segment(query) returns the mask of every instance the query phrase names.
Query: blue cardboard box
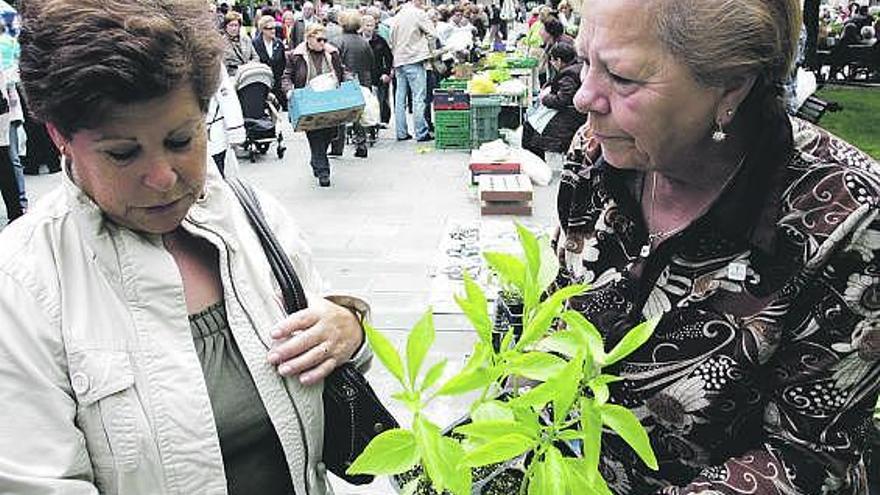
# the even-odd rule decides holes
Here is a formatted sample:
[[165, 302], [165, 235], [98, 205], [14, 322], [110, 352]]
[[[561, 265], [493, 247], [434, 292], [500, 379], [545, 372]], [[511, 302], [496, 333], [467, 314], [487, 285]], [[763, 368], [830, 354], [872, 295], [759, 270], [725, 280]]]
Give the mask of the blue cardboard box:
[[355, 81], [344, 81], [336, 89], [325, 91], [316, 91], [310, 88], [299, 88], [293, 90], [289, 106], [289, 118], [295, 131], [302, 131], [333, 127], [343, 124], [353, 122], [360, 118], [365, 105], [364, 99], [359, 84]]

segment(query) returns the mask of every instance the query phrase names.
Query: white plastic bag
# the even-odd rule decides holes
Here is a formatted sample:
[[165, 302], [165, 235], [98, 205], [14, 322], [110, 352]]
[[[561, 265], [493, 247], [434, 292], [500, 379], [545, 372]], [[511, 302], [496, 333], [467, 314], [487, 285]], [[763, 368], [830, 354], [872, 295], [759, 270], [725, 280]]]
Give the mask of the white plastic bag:
[[372, 92], [371, 90], [361, 85], [361, 89], [364, 99], [365, 105], [359, 121], [362, 126], [367, 127], [372, 127], [378, 125], [380, 121], [380, 107], [378, 99]]
[[336, 89], [339, 85], [339, 82], [336, 76], [335, 72], [331, 71], [317, 76], [308, 81], [307, 86], [315, 91], [327, 91]]
[[533, 153], [525, 149], [516, 149], [515, 152], [518, 153], [522, 172], [529, 176], [532, 182], [537, 185], [546, 186], [550, 183], [552, 176], [552, 171], [545, 161]]

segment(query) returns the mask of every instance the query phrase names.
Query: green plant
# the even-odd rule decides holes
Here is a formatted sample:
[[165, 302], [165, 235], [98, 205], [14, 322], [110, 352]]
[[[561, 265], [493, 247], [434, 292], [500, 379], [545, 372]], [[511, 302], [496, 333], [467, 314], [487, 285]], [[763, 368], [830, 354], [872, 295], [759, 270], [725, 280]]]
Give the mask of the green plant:
[[[624, 407], [609, 403], [609, 385], [619, 378], [602, 372], [602, 368], [618, 361], [642, 345], [651, 335], [657, 321], [644, 322], [629, 332], [613, 349], [606, 353], [600, 332], [579, 313], [564, 308], [566, 300], [587, 290], [584, 285], [573, 285], [545, 295], [560, 267], [548, 241], [517, 225], [524, 256], [487, 252], [484, 257], [495, 272], [522, 295], [524, 307], [522, 335], [517, 341], [509, 328], [498, 350], [493, 349], [491, 338], [492, 324], [485, 295], [473, 280], [464, 278], [465, 293], [455, 299], [480, 337], [462, 371], [440, 384], [447, 361], [437, 362], [421, 373], [435, 334], [430, 308], [413, 328], [406, 343], [405, 361], [381, 333], [368, 326], [367, 338], [379, 360], [401, 384], [402, 391], [394, 395], [413, 414], [412, 427], [389, 430], [377, 436], [347, 471], [352, 474], [395, 475], [421, 465], [436, 491], [462, 495], [470, 494], [473, 484], [471, 469], [529, 456], [519, 493], [533, 495], [568, 493], [610, 493], [598, 469], [603, 424], [613, 430], [627, 442], [650, 468], [658, 468], [648, 437], [633, 413]], [[441, 429], [424, 415], [433, 398], [479, 392], [470, 409], [470, 423], [455, 428], [453, 437], [441, 435]], [[583, 445], [582, 458], [565, 457], [556, 445], [576, 441]], [[497, 399], [503, 382], [515, 383], [503, 399]], [[527, 380], [535, 386], [521, 386], [520, 380]], [[554, 331], [558, 322], [564, 328]]]

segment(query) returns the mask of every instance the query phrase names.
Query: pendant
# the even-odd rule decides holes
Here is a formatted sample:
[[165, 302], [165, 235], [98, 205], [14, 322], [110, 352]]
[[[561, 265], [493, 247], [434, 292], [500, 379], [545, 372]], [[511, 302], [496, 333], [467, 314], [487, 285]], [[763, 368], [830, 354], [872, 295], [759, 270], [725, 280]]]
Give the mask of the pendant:
[[640, 254], [641, 258], [646, 258], [650, 255], [651, 248], [650, 244], [646, 244], [641, 247]]
[[747, 268], [746, 264], [739, 262], [734, 262], [728, 265], [727, 274], [728, 278], [733, 281], [741, 282], [746, 280], [747, 276]]

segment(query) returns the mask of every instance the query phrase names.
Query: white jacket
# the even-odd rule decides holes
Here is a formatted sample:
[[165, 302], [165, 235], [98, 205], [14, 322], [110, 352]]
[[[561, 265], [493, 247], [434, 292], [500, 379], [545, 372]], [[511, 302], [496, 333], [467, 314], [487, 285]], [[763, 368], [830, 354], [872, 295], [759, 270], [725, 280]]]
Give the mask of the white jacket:
[[[193, 342], [178, 268], [158, 236], [138, 234], [105, 221], [96, 204], [65, 176], [63, 184], [27, 214], [0, 233], [0, 494], [150, 494], [225, 494], [227, 490], [221, 450], [203, 374]], [[281, 379], [266, 359], [270, 330], [284, 315], [278, 289], [258, 241], [234, 195], [210, 165], [205, 195], [192, 208], [181, 226], [217, 247], [229, 325], [283, 447], [297, 495], [323, 495], [329, 491], [320, 461], [323, 441], [322, 386], [303, 387], [297, 379]], [[287, 250], [307, 292], [320, 293], [322, 284], [300, 235], [277, 203], [265, 196], [260, 200], [268, 221]], [[356, 360], [365, 364], [369, 351], [365, 345]]]
[[220, 67], [221, 81], [216, 92], [209, 102], [208, 111], [206, 115], [206, 121], [208, 133], [208, 155], [215, 155], [227, 150], [228, 146], [242, 144], [246, 138], [246, 134], [242, 109], [233, 83], [226, 70]]

